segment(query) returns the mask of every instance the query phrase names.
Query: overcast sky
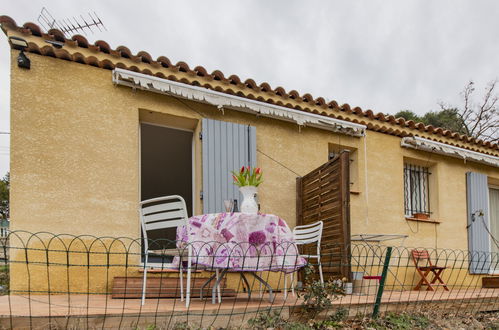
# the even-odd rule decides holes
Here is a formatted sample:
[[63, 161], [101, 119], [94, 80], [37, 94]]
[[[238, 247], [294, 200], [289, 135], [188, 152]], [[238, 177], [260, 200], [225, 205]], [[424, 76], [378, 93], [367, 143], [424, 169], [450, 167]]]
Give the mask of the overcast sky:
[[[499, 1], [439, 1], [435, 0], [405, 1], [396, 0], [368, 1], [271, 1], [267, 0], [255, 1], [167, 1], [111, 1], [1, 0], [0, 14], [10, 16], [20, 25], [28, 21], [35, 22], [44, 5], [57, 20], [94, 11], [101, 17], [108, 31], [87, 35], [89, 41], [105, 40], [114, 48], [123, 44], [135, 53], [141, 50], [147, 51], [155, 58], [163, 54], [175, 63], [181, 60], [187, 62], [191, 68], [201, 64], [210, 72], [219, 68], [226, 76], [237, 74], [241, 79], [252, 78], [258, 83], [267, 82], [273, 87], [282, 86], [288, 91], [295, 89], [302, 94], [306, 93], [378, 112], [394, 113], [402, 109], [410, 109], [420, 114], [437, 109], [439, 100], [460, 106], [460, 93], [470, 79], [476, 81], [478, 90], [499, 76]], [[0, 39], [0, 132], [9, 131], [9, 52], [6, 38], [2, 33]], [[8, 170], [8, 136], [0, 134], [0, 176]]]

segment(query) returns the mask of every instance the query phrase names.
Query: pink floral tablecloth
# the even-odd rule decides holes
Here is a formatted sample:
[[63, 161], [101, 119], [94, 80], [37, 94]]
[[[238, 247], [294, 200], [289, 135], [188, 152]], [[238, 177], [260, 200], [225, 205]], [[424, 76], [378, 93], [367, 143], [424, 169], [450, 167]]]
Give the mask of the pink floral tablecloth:
[[300, 256], [296, 245], [293, 241], [293, 234], [286, 222], [277, 216], [269, 214], [223, 213], [217, 213], [190, 217], [189, 222], [189, 233], [185, 225], [177, 228], [177, 239], [179, 247], [185, 247], [188, 241], [192, 246], [194, 259], [193, 263], [211, 268], [227, 268], [234, 271], [276, 271], [293, 272], [306, 265], [306, 260]]

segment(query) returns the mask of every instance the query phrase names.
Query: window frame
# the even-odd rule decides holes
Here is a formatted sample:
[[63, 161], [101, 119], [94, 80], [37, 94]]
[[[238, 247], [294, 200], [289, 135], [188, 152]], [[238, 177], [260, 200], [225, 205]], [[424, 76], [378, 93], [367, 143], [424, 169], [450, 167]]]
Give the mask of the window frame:
[[430, 191], [430, 167], [419, 165], [409, 162], [404, 162], [403, 171], [404, 197], [404, 213], [405, 217], [410, 218], [414, 217], [415, 214], [419, 213], [427, 215], [428, 217], [432, 215], [430, 200], [431, 200]]

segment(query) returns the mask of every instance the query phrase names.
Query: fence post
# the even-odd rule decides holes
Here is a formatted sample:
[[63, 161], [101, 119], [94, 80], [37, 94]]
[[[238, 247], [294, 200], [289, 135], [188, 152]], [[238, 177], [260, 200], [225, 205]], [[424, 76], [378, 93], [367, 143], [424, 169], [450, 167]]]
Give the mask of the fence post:
[[376, 298], [372, 315], [373, 318], [376, 318], [379, 314], [379, 310], [381, 303], [383, 293], [389, 265], [392, 251], [392, 247], [388, 246], [387, 249], [383, 267], [383, 269]]

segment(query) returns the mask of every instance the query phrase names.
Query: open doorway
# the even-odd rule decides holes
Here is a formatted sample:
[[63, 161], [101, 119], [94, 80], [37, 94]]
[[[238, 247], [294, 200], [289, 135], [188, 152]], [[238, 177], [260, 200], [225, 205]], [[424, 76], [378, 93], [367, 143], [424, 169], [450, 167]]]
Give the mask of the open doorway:
[[[183, 197], [186, 203], [189, 216], [192, 216], [193, 204], [192, 192], [193, 190], [193, 160], [192, 151], [193, 131], [177, 129], [146, 123], [141, 123], [140, 128], [141, 166], [140, 170], [141, 176], [141, 200], [170, 195], [179, 195]], [[150, 231], [148, 231], [148, 238], [153, 241], [156, 240], [161, 243], [155, 245], [150, 243], [150, 249], [170, 248], [176, 238], [176, 230], [173, 228]], [[168, 245], [165, 240], [172, 241]]]

